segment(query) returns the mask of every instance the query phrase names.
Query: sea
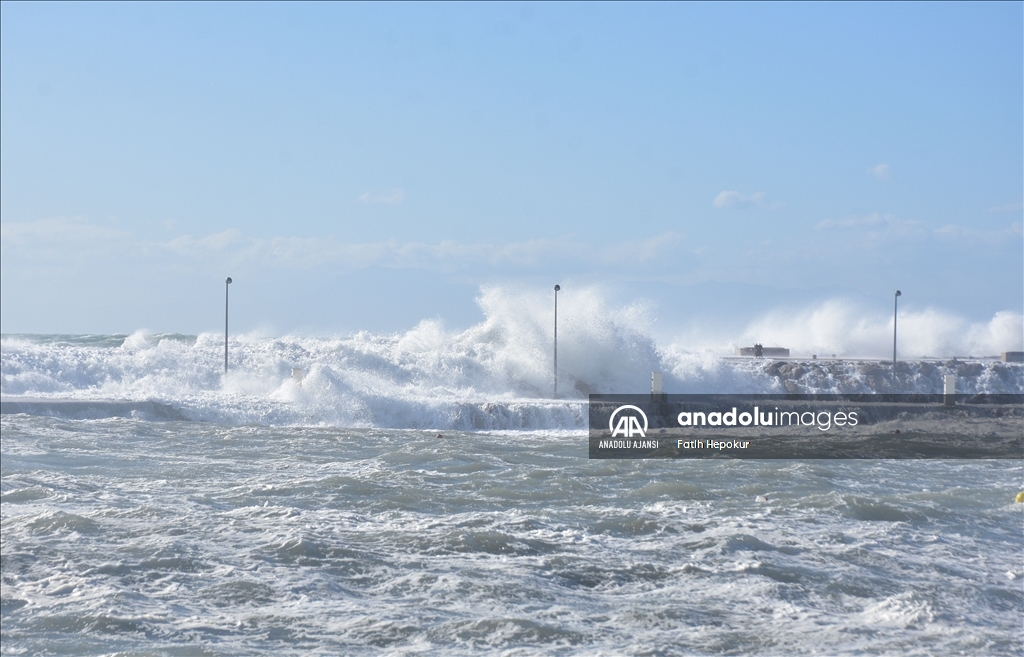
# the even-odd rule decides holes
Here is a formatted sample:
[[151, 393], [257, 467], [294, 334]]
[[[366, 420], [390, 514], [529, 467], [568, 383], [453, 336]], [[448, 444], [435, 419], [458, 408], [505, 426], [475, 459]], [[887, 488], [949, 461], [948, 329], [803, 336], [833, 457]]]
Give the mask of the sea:
[[486, 323], [459, 333], [429, 320], [404, 333], [333, 336], [230, 336], [225, 374], [223, 334], [3, 335], [1, 341], [0, 651], [5, 655], [1013, 655], [1024, 654], [1024, 505], [1013, 500], [1024, 487], [1024, 460], [588, 460], [587, 396], [592, 393], [646, 393], [654, 371], [662, 372], [666, 392], [765, 393], [941, 393], [944, 375], [956, 374], [959, 393], [1024, 392], [1024, 365], [983, 358], [901, 361], [891, 362], [836, 358], [761, 360], [669, 348], [636, 334], [599, 331], [563, 345], [555, 399], [549, 337]]

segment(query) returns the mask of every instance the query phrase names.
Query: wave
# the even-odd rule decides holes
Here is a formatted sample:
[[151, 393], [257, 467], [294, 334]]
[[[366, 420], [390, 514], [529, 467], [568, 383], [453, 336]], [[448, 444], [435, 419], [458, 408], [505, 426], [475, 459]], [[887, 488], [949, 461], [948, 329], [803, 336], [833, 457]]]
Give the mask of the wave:
[[[223, 335], [148, 334], [84, 336], [3, 336], [0, 354], [0, 387], [6, 408], [71, 418], [128, 417], [157, 420], [180, 419], [226, 423], [481, 430], [580, 429], [586, 428], [586, 396], [591, 393], [642, 393], [650, 390], [651, 372], [663, 372], [666, 393], [892, 393], [892, 362], [849, 358], [765, 360], [730, 358], [724, 349], [692, 352], [677, 344], [659, 345], [649, 332], [651, 308], [641, 305], [610, 307], [599, 293], [587, 290], [559, 300], [558, 400], [553, 400], [553, 355], [549, 300], [505, 289], [489, 288], [478, 299], [486, 319], [464, 331], [447, 330], [439, 320], [425, 320], [405, 333], [379, 334], [364, 332], [342, 337], [234, 335], [230, 340], [230, 373], [223, 375]], [[958, 393], [1020, 394], [1024, 389], [1024, 365], [987, 359], [901, 360], [896, 370], [900, 392], [941, 393], [944, 375], [956, 374]], [[302, 371], [301, 381], [293, 377], [294, 368]]]

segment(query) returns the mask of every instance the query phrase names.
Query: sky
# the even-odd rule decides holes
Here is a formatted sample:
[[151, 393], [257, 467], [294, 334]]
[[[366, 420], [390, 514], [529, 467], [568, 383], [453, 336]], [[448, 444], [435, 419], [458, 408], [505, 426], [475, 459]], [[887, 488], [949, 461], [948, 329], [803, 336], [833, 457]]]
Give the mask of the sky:
[[533, 291], [541, 299], [598, 289], [611, 307], [644, 303], [663, 336], [746, 335], [751, 327], [798, 323], [832, 308], [848, 322], [891, 318], [894, 289], [902, 289], [900, 312], [947, 319], [957, 326], [1015, 325], [1024, 308], [1024, 7], [1021, 3], [645, 4], [1, 3], [0, 10], [0, 332], [15, 333], [201, 332], [222, 330], [225, 277], [231, 276], [232, 328], [269, 334], [404, 331], [429, 318], [456, 329], [480, 322], [483, 290]]

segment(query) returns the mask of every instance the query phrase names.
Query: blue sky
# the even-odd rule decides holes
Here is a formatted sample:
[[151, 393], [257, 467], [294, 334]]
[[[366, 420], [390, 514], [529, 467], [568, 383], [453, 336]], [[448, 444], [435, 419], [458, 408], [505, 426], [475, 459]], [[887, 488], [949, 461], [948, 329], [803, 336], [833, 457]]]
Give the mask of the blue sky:
[[977, 322], [1024, 309], [1024, 14], [1021, 3], [923, 4], [1, 4], [0, 28], [0, 324], [3, 332], [58, 333], [219, 330], [224, 276], [232, 275], [233, 323], [239, 330], [336, 332], [404, 330], [431, 316], [457, 328], [478, 321], [480, 286], [508, 286], [550, 295], [550, 286], [601, 288], [611, 304], [647, 298], [663, 329], [684, 333], [696, 326], [745, 325], [780, 307], [809, 308], [837, 299], [885, 314], [898, 286], [907, 312], [939, 312]]

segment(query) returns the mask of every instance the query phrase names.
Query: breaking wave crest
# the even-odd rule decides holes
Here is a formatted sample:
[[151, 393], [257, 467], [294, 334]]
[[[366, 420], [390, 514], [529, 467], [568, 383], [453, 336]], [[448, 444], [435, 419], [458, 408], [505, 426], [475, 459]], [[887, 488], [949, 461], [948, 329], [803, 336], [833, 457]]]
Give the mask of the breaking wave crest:
[[[661, 346], [648, 333], [650, 308], [640, 305], [610, 309], [599, 293], [587, 290], [559, 299], [558, 400], [553, 399], [551, 300], [495, 288], [484, 289], [479, 300], [486, 319], [465, 331], [450, 331], [438, 320], [425, 320], [405, 333], [381, 335], [365, 332], [343, 337], [236, 335], [229, 340], [231, 373], [223, 374], [223, 337], [216, 334], [186, 335], [137, 333], [127, 336], [4, 336], [2, 344], [2, 389], [6, 412], [30, 412], [69, 417], [136, 417], [155, 420], [183, 419], [238, 424], [309, 425], [480, 430], [585, 429], [588, 393], [641, 393], [650, 389], [651, 371], [662, 371], [667, 393], [857, 393], [892, 392], [892, 364], [886, 361], [847, 358], [767, 360], [729, 358], [721, 351], [689, 351], [676, 344]], [[944, 374], [956, 374], [958, 393], [1019, 393], [1024, 391], [1024, 366], [990, 359], [902, 360], [896, 369], [901, 392], [941, 393]], [[292, 375], [301, 369], [301, 382]]]

